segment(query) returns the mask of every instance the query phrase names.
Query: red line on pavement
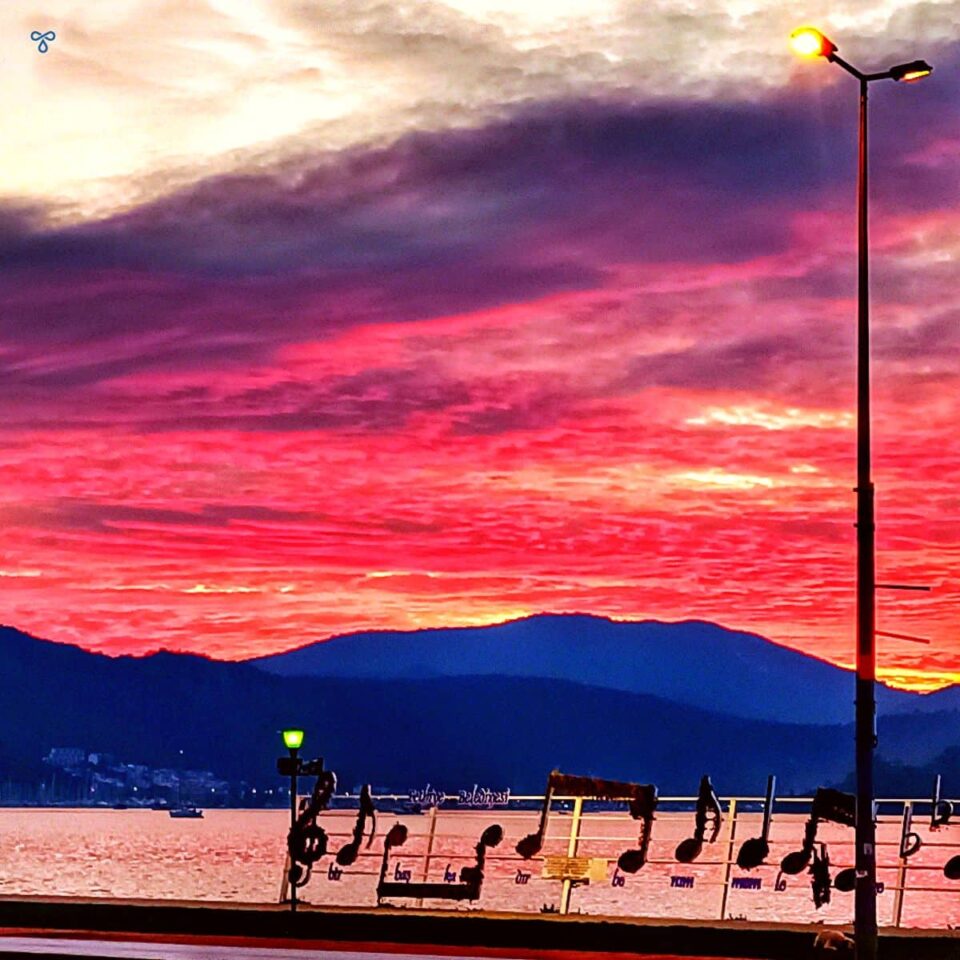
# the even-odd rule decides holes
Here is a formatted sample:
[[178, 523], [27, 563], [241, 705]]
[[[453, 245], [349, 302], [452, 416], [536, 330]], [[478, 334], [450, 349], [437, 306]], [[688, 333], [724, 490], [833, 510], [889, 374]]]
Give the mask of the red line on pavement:
[[519, 960], [621, 960], [744, 960], [740, 958], [703, 957], [686, 954], [661, 954], [523, 948], [489, 947], [480, 945], [456, 946], [445, 944], [405, 944], [392, 942], [340, 941], [311, 939], [171, 934], [154, 934], [80, 930], [59, 930], [8, 927], [0, 929], [0, 937], [30, 937], [48, 939], [62, 939], [209, 946], [242, 947], [269, 949], [296, 949], [300, 950], [407, 954], [413, 956], [431, 955], [457, 957], [515, 958]]

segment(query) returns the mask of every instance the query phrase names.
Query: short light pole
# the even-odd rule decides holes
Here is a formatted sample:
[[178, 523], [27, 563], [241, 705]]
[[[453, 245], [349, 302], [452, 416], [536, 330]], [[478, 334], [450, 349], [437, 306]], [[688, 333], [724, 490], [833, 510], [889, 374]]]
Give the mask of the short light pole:
[[[283, 742], [289, 753], [288, 757], [278, 758], [277, 767], [279, 774], [290, 777], [290, 830], [294, 830], [297, 818], [297, 800], [298, 778], [302, 764], [302, 760], [299, 756], [299, 750], [303, 742], [304, 732], [300, 729], [284, 729], [282, 733]], [[292, 913], [297, 911], [297, 865], [291, 860], [288, 873], [288, 883], [291, 908]]]
[[933, 68], [922, 60], [901, 64], [882, 72], [865, 74], [838, 56], [836, 45], [813, 27], [804, 27], [793, 32], [790, 39], [794, 51], [806, 57], [820, 56], [840, 66], [859, 81], [858, 244], [857, 403], [857, 572], [856, 739], [855, 908], [854, 912], [855, 950], [858, 960], [876, 960], [878, 934], [876, 908], [876, 842], [873, 761], [877, 742], [875, 691], [876, 661], [875, 594], [876, 590], [874, 492], [871, 471], [868, 228], [867, 99], [869, 82], [886, 79], [909, 82], [928, 76]]

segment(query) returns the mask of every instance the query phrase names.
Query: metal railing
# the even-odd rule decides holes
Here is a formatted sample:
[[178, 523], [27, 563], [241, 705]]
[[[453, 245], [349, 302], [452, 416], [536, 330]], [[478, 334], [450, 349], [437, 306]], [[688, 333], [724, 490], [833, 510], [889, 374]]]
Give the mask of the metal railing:
[[[414, 812], [408, 795], [377, 795], [377, 836], [347, 868], [336, 865], [336, 852], [352, 838], [357, 797], [341, 794], [318, 821], [328, 836], [328, 853], [315, 864], [309, 882], [300, 889], [301, 903], [348, 906], [396, 905], [517, 912], [704, 919], [848, 923], [853, 915], [853, 892], [830, 889], [828, 904], [815, 908], [808, 872], [788, 876], [779, 869], [782, 858], [800, 847], [812, 798], [777, 798], [772, 810], [768, 855], [763, 865], [748, 871], [737, 866], [737, 853], [743, 842], [761, 833], [764, 797], [738, 797], [721, 800], [723, 819], [717, 837], [689, 864], [675, 860], [676, 845], [694, 833], [695, 797], [660, 798], [644, 865], [633, 874], [618, 867], [619, 854], [637, 845], [638, 825], [621, 802], [559, 796], [553, 797], [540, 851], [527, 860], [516, 851], [516, 844], [539, 825], [542, 796], [516, 796], [490, 809], [460, 809], [453, 794], [421, 813]], [[906, 798], [877, 801], [878, 914], [881, 926], [943, 928], [960, 926], [960, 881], [944, 876], [944, 865], [960, 851], [960, 833], [949, 820], [918, 822], [932, 801]], [[461, 870], [476, 863], [478, 838], [493, 824], [503, 828], [503, 840], [486, 851], [482, 884], [476, 896], [424, 897], [417, 894], [460, 885]], [[836, 823], [822, 823], [816, 841], [829, 854], [831, 876], [853, 865], [853, 829]], [[405, 840], [385, 851], [383, 838], [396, 822], [406, 826]], [[284, 871], [279, 900], [288, 900], [287, 864]], [[391, 896], [378, 898], [378, 886], [387, 880]]]

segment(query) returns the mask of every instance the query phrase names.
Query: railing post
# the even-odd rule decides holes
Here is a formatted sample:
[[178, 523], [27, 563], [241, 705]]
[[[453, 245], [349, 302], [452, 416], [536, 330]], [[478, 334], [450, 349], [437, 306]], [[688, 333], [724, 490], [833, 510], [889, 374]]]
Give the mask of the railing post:
[[[428, 881], [429, 867], [435, 838], [438, 807], [435, 805], [431, 807], [429, 831], [428, 832], [427, 848], [424, 857], [422, 876], [422, 882]], [[418, 907], [423, 907], [423, 898], [418, 899]]]
[[912, 824], [913, 801], [907, 800], [904, 804], [901, 828], [901, 839], [898, 851], [898, 868], [893, 910], [893, 923], [894, 927], [900, 927], [901, 923], [903, 904], [907, 874], [907, 860], [903, 855], [903, 849], [904, 839], [909, 832]]
[[734, 848], [737, 819], [737, 801], [735, 797], [728, 801], [728, 817], [730, 828], [727, 849], [724, 880], [721, 897], [720, 914], [720, 921], [725, 919], [732, 872], [732, 867], [734, 860]]
[[279, 899], [278, 903], [283, 904], [287, 902], [289, 885], [289, 875], [290, 861], [289, 850], [285, 855]]
[[[574, 857], [577, 853], [579, 841], [579, 833], [582, 811], [583, 797], [575, 797], [571, 821], [570, 835], [568, 840], [567, 857]], [[562, 883], [559, 912], [562, 916], [568, 913], [572, 886], [572, 881], [565, 878]]]
[[[290, 892], [289, 876], [289, 872], [291, 865], [290, 855], [288, 846], [285, 855], [281, 884], [279, 902], [281, 904], [287, 903]], [[299, 809], [299, 794], [296, 800], [298, 805], [296, 809]]]

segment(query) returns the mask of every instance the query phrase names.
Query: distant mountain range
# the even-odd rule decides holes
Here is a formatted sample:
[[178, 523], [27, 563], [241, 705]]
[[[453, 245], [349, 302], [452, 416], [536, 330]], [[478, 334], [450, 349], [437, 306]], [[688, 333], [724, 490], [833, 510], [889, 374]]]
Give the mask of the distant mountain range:
[[[655, 621], [621, 622], [589, 615], [538, 615], [494, 626], [356, 633], [314, 643], [280, 654], [247, 661], [263, 670], [279, 676], [345, 677], [391, 679], [416, 679], [489, 675], [566, 680], [611, 690], [647, 694], [689, 706], [749, 718], [802, 723], [846, 723], [853, 715], [854, 673], [771, 642], [755, 634], [734, 631], [703, 621], [664, 623]], [[953, 687], [928, 695], [895, 690], [881, 684], [876, 688], [880, 714], [960, 710], [960, 688]]]
[[[200, 768], [257, 785], [277, 782], [274, 761], [281, 752], [278, 730], [294, 723], [307, 731], [304, 755], [323, 755], [346, 788], [363, 781], [402, 790], [427, 784], [453, 790], [474, 784], [539, 793], [550, 769], [658, 783], [662, 793], [694, 793], [701, 773], [711, 773], [720, 794], [761, 793], [767, 773], [777, 773], [782, 792], [806, 793], [818, 785], [841, 782], [853, 767], [853, 731], [850, 722], [811, 724], [744, 716], [745, 711], [798, 714], [791, 700], [799, 696], [850, 720], [852, 681], [843, 671], [742, 634], [703, 624], [615, 624], [595, 617], [541, 617], [477, 631], [432, 631], [387, 635], [381, 647], [384, 677], [364, 642], [365, 634], [250, 663], [232, 663], [179, 654], [110, 658], [0, 627], [0, 778], [36, 776], [42, 756], [55, 746], [79, 746], [149, 765]], [[890, 764], [926, 765], [960, 742], [960, 711], [889, 714], [881, 723], [880, 755]], [[338, 669], [347, 671], [349, 640], [357, 639], [357, 676], [281, 676], [264, 669], [329, 648], [339, 652]], [[619, 687], [634, 683], [627, 675], [645, 661], [661, 690], [656, 694], [613, 688], [613, 656], [621, 652]], [[561, 676], [517, 675], [539, 650], [541, 671], [574, 671], [578, 657], [581, 682]], [[441, 658], [440, 641], [465, 634], [488, 641], [489, 662], [475, 649], [453, 643]], [[659, 637], [660, 663], [648, 638], [643, 662], [629, 637]], [[930, 697], [889, 692], [898, 709], [916, 701], [928, 708]], [[504, 638], [521, 638], [511, 676]], [[443, 675], [437, 664], [451, 671], [483, 668], [483, 675]], [[807, 689], [791, 675], [804, 669], [814, 687]], [[390, 658], [406, 644], [419, 658]], [[925, 796], [930, 786], [923, 780], [912, 791]], [[403, 676], [418, 661], [422, 676]], [[558, 655], [549, 657], [552, 630]], [[703, 681], [698, 704], [695, 684]]]

